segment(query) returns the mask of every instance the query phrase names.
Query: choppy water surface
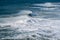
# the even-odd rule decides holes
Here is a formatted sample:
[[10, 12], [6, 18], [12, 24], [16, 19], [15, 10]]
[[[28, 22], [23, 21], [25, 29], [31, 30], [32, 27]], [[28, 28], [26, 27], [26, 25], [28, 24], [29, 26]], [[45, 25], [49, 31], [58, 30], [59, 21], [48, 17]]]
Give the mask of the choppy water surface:
[[20, 4], [16, 5], [10, 5], [6, 6], [8, 5], [0, 7], [0, 11], [1, 9], [0, 14], [1, 12], [0, 17], [0, 39], [14, 39], [27, 40], [60, 40], [60, 3], [39, 3], [41, 4], [37, 3], [39, 4], [26, 4], [22, 5], [24, 4], [18, 5]]

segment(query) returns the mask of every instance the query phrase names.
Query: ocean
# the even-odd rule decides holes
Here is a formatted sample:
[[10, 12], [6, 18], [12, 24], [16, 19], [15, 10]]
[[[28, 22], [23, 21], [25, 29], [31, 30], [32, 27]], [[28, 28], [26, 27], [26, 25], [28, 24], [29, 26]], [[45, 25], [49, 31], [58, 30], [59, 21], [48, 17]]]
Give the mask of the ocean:
[[10, 0], [8, 3], [8, 1], [4, 2], [5, 1], [0, 1], [0, 40], [13, 40], [11, 39], [16, 40], [60, 40], [60, 26], [59, 28], [60, 24], [60, 2], [47, 2], [49, 1], [45, 2], [39, 2], [37, 1], [36, 3], [32, 1], [27, 3], [25, 0], [23, 4], [22, 1], [20, 3], [18, 0], [17, 4], [15, 0], [14, 2]]

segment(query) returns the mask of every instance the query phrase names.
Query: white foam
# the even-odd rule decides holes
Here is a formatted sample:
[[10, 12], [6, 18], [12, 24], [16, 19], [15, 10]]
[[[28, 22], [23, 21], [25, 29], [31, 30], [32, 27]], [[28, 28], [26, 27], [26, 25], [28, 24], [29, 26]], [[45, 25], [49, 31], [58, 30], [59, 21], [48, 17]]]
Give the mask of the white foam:
[[[33, 18], [33, 17], [30, 17], [26, 15], [18, 16], [17, 17], [10, 17], [10, 18], [1, 18], [4, 19], [2, 21], [6, 21], [4, 23], [0, 23], [1, 26], [3, 26], [4, 28], [7, 28], [7, 27], [4, 27], [5, 25], [10, 25], [10, 27], [9, 28], [11, 29], [12, 28], [12, 29], [17, 29], [16, 31], [18, 32], [23, 32], [24, 36], [21, 34], [16, 36], [8, 37], [8, 36], [6, 37], [5, 38], [17, 38], [17, 39], [20, 39], [20, 36], [24, 37], [25, 39], [26, 35], [28, 36], [29, 35], [30, 35], [29, 32], [31, 33], [32, 32], [33, 33], [34, 32], [35, 33], [35, 36], [37, 34], [38, 35], [41, 34], [40, 36], [37, 36], [39, 38], [40, 37], [41, 38], [42, 36], [41, 35], [43, 35], [44, 37], [43, 38], [45, 38], [45, 36], [44, 35], [46, 35], [46, 36], [51, 36], [52, 37], [52, 39], [59, 39], [60, 36], [57, 36], [60, 35], [59, 33], [60, 33], [59, 31], [60, 31], [60, 27], [59, 27], [60, 25], [59, 24], [60, 24], [60, 20], [49, 20], [49, 19]], [[27, 13], [28, 14], [28, 13], [33, 13], [30, 11], [28, 12], [28, 11], [22, 11], [21, 13]], [[28, 32], [26, 34], [24, 32]], [[56, 35], [54, 36], [54, 34]], [[48, 37], [46, 37], [47, 39]], [[7, 21], [9, 21], [7, 22]], [[10, 27], [12, 27], [10, 28]], [[57, 35], [57, 34], [59, 34]], [[37, 38], [36, 38], [38, 40]], [[20, 12], [19, 12], [20, 13]], [[17, 28], [18, 28], [18, 29]], [[50, 32], [49, 31], [50, 31]], [[38, 33], [38, 34], [37, 33]], [[41, 33], [42, 33], [42, 34]], [[28, 34], [28, 35], [27, 35]], [[4, 39], [4, 38], [3, 38]], [[51, 39], [51, 38], [50, 38]]]
[[49, 7], [53, 7], [57, 6], [52, 3], [45, 3], [43, 4], [33, 4], [36, 6], [40, 6]]

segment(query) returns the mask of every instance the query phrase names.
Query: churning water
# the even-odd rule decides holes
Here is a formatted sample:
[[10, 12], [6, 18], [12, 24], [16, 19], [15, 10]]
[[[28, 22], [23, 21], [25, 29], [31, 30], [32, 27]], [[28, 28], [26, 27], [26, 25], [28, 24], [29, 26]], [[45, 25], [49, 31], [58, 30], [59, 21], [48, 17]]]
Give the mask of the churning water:
[[16, 5], [8, 5], [7, 7], [7, 5], [0, 7], [0, 11], [1, 9], [0, 14], [1, 12], [0, 17], [0, 39], [13, 39], [26, 40], [60, 40], [60, 3], [39, 3], [41, 4], [37, 3], [39, 4], [22, 4], [18, 5], [20, 4]]

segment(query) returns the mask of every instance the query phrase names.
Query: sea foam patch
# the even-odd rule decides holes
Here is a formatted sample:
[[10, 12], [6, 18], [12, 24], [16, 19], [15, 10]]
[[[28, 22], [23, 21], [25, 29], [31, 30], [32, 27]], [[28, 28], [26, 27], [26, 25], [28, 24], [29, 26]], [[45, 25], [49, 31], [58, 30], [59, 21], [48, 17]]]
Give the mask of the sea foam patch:
[[[57, 39], [57, 38], [59, 39], [58, 37], [60, 37], [57, 34], [59, 34], [59, 31], [60, 29], [59, 29], [59, 23], [60, 23], [60, 21], [59, 20], [47, 20], [47, 19], [40, 19], [40, 18], [31, 18], [29, 17], [27, 18], [25, 17], [24, 21], [22, 18], [21, 20], [18, 20], [16, 22], [12, 23], [13, 25], [11, 25], [11, 28], [15, 29], [15, 31], [16, 33], [15, 33], [16, 37], [14, 35], [11, 37], [10, 36], [9, 37], [7, 36], [5, 38], [2, 38], [2, 39], [7, 39], [8, 38], [8, 39], [14, 39], [15, 38], [15, 39], [26, 39], [27, 38], [27, 36], [30, 38], [34, 39], [34, 37], [32, 35], [35, 35], [36, 36], [36, 39], [39, 39], [38, 37], [42, 38], [42, 34], [44, 39], [46, 38], [46, 39], [48, 38], [51, 39], [52, 36], [52, 39]], [[19, 35], [16, 34], [21, 33]], [[8, 28], [6, 27], [6, 29]], [[24, 35], [24, 37], [22, 35]], [[46, 35], [45, 37], [44, 35]], [[21, 21], [22, 21], [22, 24]], [[11, 30], [14, 31], [14, 30]], [[49, 36], [49, 37], [46, 37]], [[15, 26], [15, 25], [17, 25]], [[48, 34], [48, 33], [50, 33]], [[27, 34], [29, 34], [27, 35]], [[54, 35], [56, 35], [54, 36]], [[23, 18], [23, 17], [22, 17]], [[27, 19], [28, 19], [28, 20]], [[19, 22], [20, 21], [20, 22]], [[4, 26], [5, 26], [5, 25]], [[13, 27], [14, 26], [14, 27]], [[16, 27], [16, 28], [15, 28]], [[13, 32], [12, 32], [13, 33]], [[12, 34], [11, 34], [12, 35]], [[22, 37], [22, 38], [21, 38]], [[55, 38], [56, 37], [56, 38]]]
[[53, 7], [57, 6], [52, 3], [47, 2], [49, 3], [37, 4], [33, 4], [36, 6], [40, 6], [49, 7]]
[[47, 2], [47, 3], [35, 4], [32, 5], [37, 6], [32, 8], [41, 8], [43, 10], [55, 10], [59, 9], [60, 5], [57, 3], [58, 4], [52, 3]]

